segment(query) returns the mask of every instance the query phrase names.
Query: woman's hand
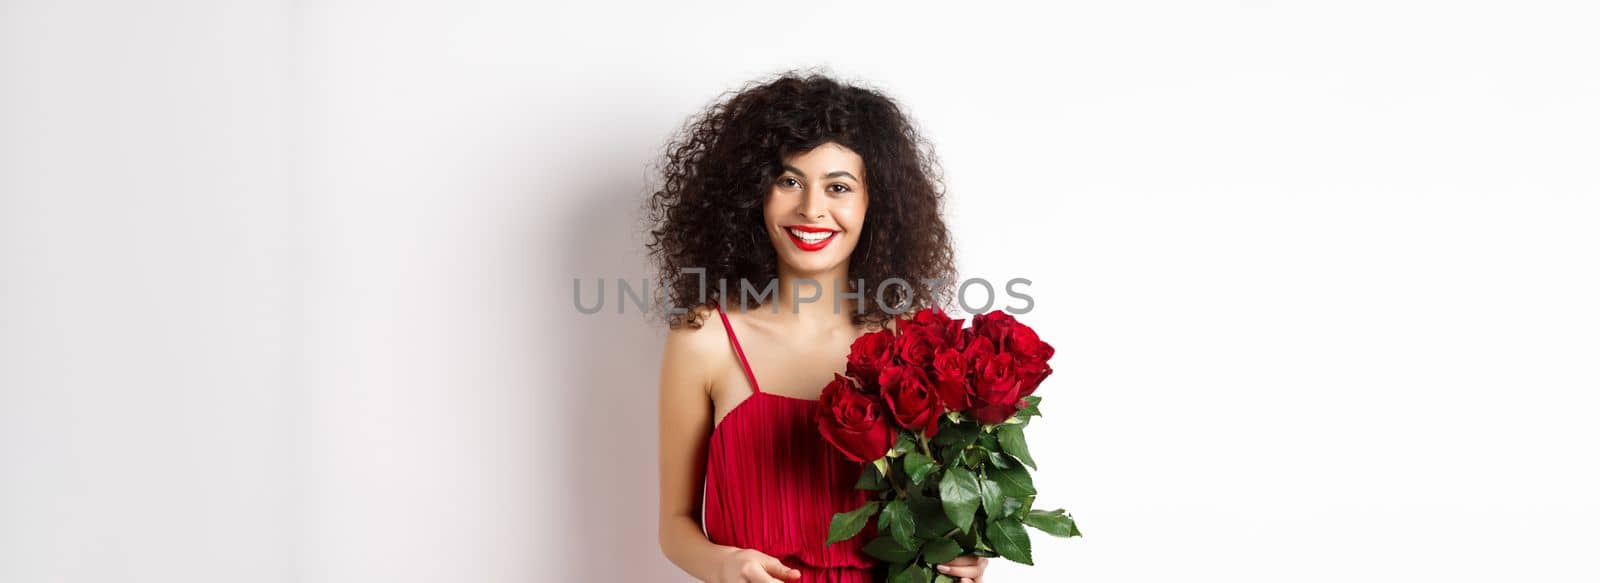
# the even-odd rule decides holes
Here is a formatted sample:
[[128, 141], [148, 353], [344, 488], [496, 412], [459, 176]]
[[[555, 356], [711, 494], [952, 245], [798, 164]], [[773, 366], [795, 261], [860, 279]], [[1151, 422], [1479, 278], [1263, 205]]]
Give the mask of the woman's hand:
[[736, 549], [722, 557], [714, 583], [786, 583], [796, 581], [800, 578], [800, 572], [784, 565], [777, 559], [754, 549]]
[[989, 560], [985, 557], [979, 557], [972, 555], [964, 555], [941, 564], [937, 568], [938, 572], [957, 578], [960, 583], [984, 583], [983, 574]]

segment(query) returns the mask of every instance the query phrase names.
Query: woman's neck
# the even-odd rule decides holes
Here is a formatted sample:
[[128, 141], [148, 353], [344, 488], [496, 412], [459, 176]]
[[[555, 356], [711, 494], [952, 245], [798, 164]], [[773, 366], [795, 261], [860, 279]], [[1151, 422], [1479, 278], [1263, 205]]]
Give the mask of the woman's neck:
[[862, 298], [851, 297], [851, 285], [848, 279], [848, 265], [841, 265], [827, 272], [811, 273], [796, 273], [780, 264], [775, 301], [776, 317], [780, 319], [792, 319], [807, 327], [830, 328], [841, 323], [853, 326], [852, 316]]

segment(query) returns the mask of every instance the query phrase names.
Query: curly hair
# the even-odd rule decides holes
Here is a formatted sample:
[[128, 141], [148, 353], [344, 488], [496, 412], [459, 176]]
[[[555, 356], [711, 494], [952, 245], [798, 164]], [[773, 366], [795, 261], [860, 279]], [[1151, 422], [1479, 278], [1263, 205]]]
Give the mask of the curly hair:
[[[929, 144], [894, 100], [875, 90], [841, 83], [823, 74], [788, 71], [766, 81], [752, 81], [740, 90], [725, 92], [676, 132], [656, 167], [660, 186], [648, 197], [646, 219], [649, 224], [648, 250], [664, 295], [674, 307], [702, 306], [723, 299], [715, 281], [726, 281], [729, 295], [738, 295], [741, 280], [759, 288], [777, 277], [777, 255], [763, 227], [763, 206], [785, 158], [833, 141], [854, 151], [862, 158], [871, 197], [859, 245], [851, 254], [849, 269], [850, 290], [862, 294], [861, 309], [851, 313], [854, 324], [885, 323], [897, 314], [926, 307], [949, 305], [955, 270], [951, 238], [941, 214], [944, 194], [942, 171]], [[670, 328], [702, 326], [703, 310], [689, 309], [684, 314], [664, 313]], [[894, 277], [910, 285], [886, 285], [879, 304], [878, 287]], [[683, 270], [703, 267], [703, 277]]]

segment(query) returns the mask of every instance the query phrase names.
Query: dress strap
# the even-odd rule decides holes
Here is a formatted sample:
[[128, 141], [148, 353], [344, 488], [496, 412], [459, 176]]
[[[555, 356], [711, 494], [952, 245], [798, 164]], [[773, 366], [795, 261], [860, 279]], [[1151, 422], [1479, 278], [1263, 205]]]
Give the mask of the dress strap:
[[752, 387], [753, 391], [757, 393], [761, 392], [755, 376], [747, 360], [728, 318], [721, 308], [719, 302], [713, 302], [718, 312], [730, 340], [740, 361], [742, 367]]

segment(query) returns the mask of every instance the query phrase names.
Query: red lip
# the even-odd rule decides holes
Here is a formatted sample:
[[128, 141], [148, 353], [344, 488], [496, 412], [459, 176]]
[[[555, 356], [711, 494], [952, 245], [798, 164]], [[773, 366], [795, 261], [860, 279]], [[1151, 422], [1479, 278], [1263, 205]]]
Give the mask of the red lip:
[[[788, 226], [782, 226], [784, 232], [799, 250], [811, 252], [818, 251], [826, 247], [831, 241], [835, 239], [838, 232], [832, 229], [801, 225], [792, 225]], [[800, 238], [789, 232], [789, 229], [811, 233], [831, 233], [832, 235], [815, 243], [808, 242]]]
[[827, 228], [804, 225], [785, 225], [781, 227], [787, 229], [791, 228], [802, 231], [814, 233], [817, 232], [837, 232], [836, 230]]

